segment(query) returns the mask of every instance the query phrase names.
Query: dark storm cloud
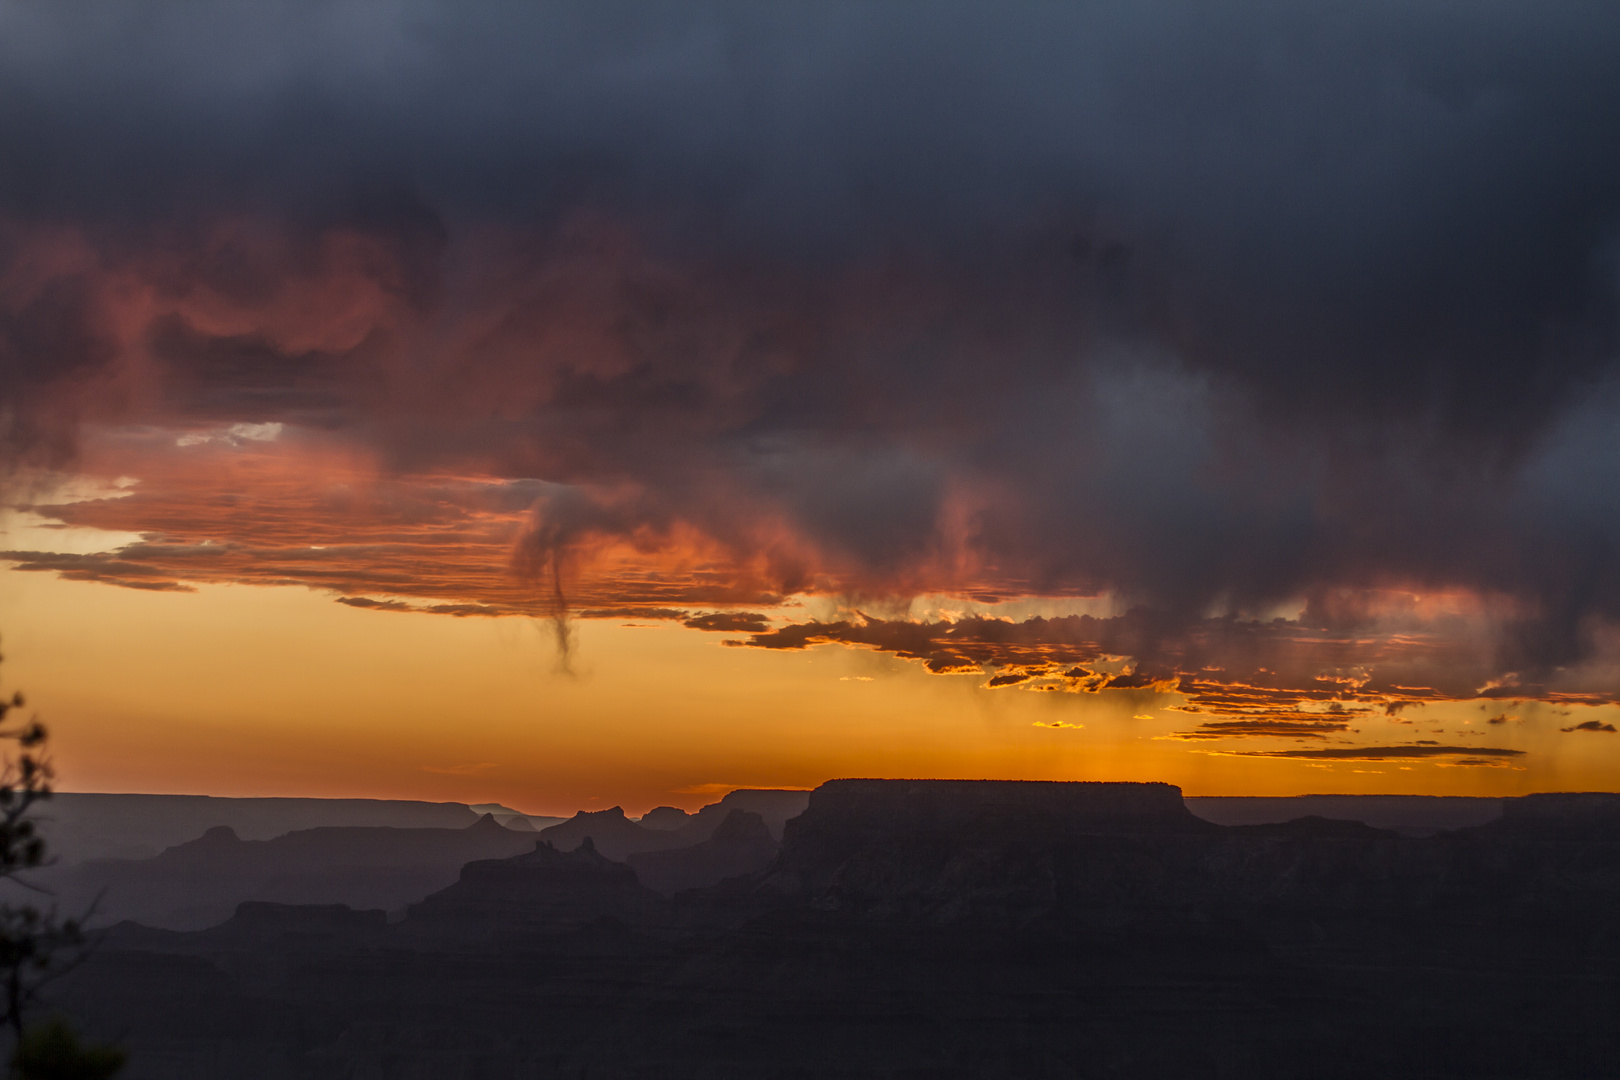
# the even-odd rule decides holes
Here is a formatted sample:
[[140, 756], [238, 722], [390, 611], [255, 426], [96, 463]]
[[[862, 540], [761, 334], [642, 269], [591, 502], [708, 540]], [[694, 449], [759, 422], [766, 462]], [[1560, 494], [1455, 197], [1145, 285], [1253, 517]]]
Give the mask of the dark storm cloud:
[[1166, 737], [1187, 741], [1199, 741], [1245, 737], [1309, 739], [1324, 739], [1348, 729], [1349, 721], [1319, 716], [1305, 717], [1297, 712], [1274, 717], [1233, 720], [1208, 721], [1191, 731], [1177, 733]]
[[1032, 678], [1031, 674], [1020, 672], [1015, 672], [994, 676], [989, 679], [985, 685], [990, 689], [1021, 684]]
[[1132, 626], [1142, 652], [1175, 647], [1197, 616], [1310, 598], [1306, 626], [1353, 627], [1366, 614], [1345, 599], [1370, 586], [1471, 590], [1498, 599], [1495, 671], [1516, 695], [1592, 650], [1596, 629], [1620, 616], [1620, 403], [1610, 380], [1620, 251], [1620, 10], [1584, 3], [646, 3], [123, 3], [0, 6], [0, 436], [12, 447], [57, 447], [76, 419], [210, 424], [273, 419], [345, 434], [404, 472], [462, 468], [539, 482], [518, 563], [564, 612], [570, 563], [612, 544], [734, 566], [733, 594], [1113, 593], [1144, 612]]
[[748, 612], [713, 612], [694, 616], [683, 619], [683, 624], [689, 628], [710, 631], [754, 633], [761, 633], [769, 630], [769, 621], [764, 615]]

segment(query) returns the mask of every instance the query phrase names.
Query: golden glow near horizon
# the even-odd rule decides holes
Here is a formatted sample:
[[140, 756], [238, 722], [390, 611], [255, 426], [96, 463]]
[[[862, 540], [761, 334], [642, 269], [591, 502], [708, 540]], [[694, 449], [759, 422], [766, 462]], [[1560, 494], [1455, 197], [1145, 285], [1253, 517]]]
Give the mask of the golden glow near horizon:
[[64, 790], [398, 798], [505, 803], [537, 814], [605, 807], [699, 806], [736, 787], [811, 787], [840, 775], [1168, 781], [1197, 796], [1365, 792], [1493, 795], [1612, 788], [1620, 765], [1620, 709], [1576, 671], [1568, 688], [1512, 698], [1513, 684], [1478, 692], [1480, 640], [1492, 603], [1466, 595], [1364, 594], [1350, 600], [1394, 613], [1371, 637], [1322, 634], [1280, 612], [1245, 624], [1248, 644], [1225, 650], [1250, 667], [1185, 666], [1180, 676], [1144, 674], [1086, 637], [1121, 631], [1106, 597], [1004, 597], [997, 603], [936, 590], [854, 606], [815, 592], [772, 605], [726, 599], [758, 592], [756, 570], [728, 568], [691, 539], [672, 550], [605, 549], [570, 566], [577, 597], [601, 616], [569, 619], [573, 649], [564, 663], [550, 622], [514, 612], [544, 610], [545, 581], [524, 580], [509, 564], [531, 494], [489, 477], [384, 477], [365, 459], [259, 428], [192, 441], [144, 431], [87, 436], [85, 453], [104, 477], [61, 478], [0, 518], [0, 644], [5, 685], [24, 689], [51, 727]]
[[[1599, 347], [1611, 330], [1614, 197], [1570, 152], [1525, 153], [1523, 131], [1545, 127], [1554, 152], [1579, 133], [1562, 119], [1592, 95], [1583, 82], [1521, 95], [1528, 109], [1434, 109], [1423, 79], [1452, 70], [1404, 47], [1317, 84], [1287, 63], [1234, 85], [1193, 79], [1129, 90], [1163, 43], [1054, 6], [975, 61], [980, 15], [918, 35], [903, 79], [863, 18], [848, 37], [768, 33], [749, 7], [657, 21], [628, 34], [568, 16], [555, 32], [584, 35], [553, 65], [498, 19], [446, 34], [410, 18], [392, 30], [309, 4], [308, 41], [144, 15], [104, 54], [100, 16], [28, 17], [10, 59], [26, 122], [0, 126], [10, 157], [0, 192], [0, 582], [0, 678], [29, 692], [52, 723], [67, 787], [501, 800], [533, 811], [698, 802], [730, 785], [810, 785], [847, 774], [1164, 780], [1205, 795], [1329, 791], [1494, 792], [1620, 786], [1620, 367]], [[756, 40], [786, 65], [737, 64], [703, 41]], [[578, 647], [560, 666], [544, 618], [567, 615]], [[1087, 49], [1122, 51], [1119, 80], [1072, 61]], [[1316, 31], [1255, 42], [1318, 56]], [[494, 27], [477, 80], [455, 80]], [[310, 102], [321, 122], [305, 132], [286, 101]], [[1429, 212], [1451, 179], [1473, 194]], [[81, 61], [96, 77], [57, 85]]]
[[1512, 744], [1529, 752], [1504, 766], [1463, 768], [1436, 761], [1307, 761], [1232, 755], [1233, 748], [1163, 738], [1187, 726], [1174, 694], [1135, 691], [1071, 694], [984, 689], [984, 677], [930, 675], [915, 662], [836, 644], [786, 652], [725, 648], [720, 638], [666, 622], [575, 620], [572, 674], [559, 669], [548, 626], [524, 618], [456, 618], [352, 609], [299, 587], [204, 585], [190, 593], [143, 592], [31, 573], [3, 572], [0, 587], [7, 685], [24, 688], [53, 731], [63, 790], [397, 798], [506, 803], [537, 814], [619, 805], [634, 813], [663, 803], [696, 808], [735, 786], [811, 787], [831, 777], [854, 775], [1168, 781], [1192, 794], [1407, 793], [1492, 795], [1611, 787], [1616, 761], [1608, 738], [1561, 731], [1586, 718], [1615, 719], [1613, 707], [1556, 710], [1532, 703], [1511, 710], [1516, 719], [1492, 726], [1478, 704], [1424, 706], [1415, 724], [1368, 721], [1356, 740], [1365, 745], [1427, 740], [1472, 745]]

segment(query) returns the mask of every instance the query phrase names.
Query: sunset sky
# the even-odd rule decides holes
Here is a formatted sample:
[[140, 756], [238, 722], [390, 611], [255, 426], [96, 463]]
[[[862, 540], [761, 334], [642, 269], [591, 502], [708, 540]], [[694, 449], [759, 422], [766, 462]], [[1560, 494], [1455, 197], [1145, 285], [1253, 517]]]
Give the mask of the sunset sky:
[[1162, 780], [1205, 795], [1377, 792], [1507, 794], [1620, 786], [1620, 490], [1620, 8], [1599, 4], [1192, 2], [958, 4], [935, 2], [164, 3], [0, 4], [0, 682], [24, 689], [51, 728], [63, 789], [500, 801], [534, 813], [701, 804], [736, 786], [809, 787], [837, 775]]

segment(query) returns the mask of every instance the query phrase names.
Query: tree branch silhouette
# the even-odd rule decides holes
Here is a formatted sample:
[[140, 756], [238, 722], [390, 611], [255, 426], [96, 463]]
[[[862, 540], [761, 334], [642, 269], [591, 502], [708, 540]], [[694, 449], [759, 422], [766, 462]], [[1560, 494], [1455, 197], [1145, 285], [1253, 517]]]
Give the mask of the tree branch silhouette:
[[[69, 969], [82, 954], [86, 942], [81, 919], [60, 919], [53, 904], [49, 909], [8, 901], [0, 903], [0, 1028], [9, 1029], [14, 1039], [13, 1075], [21, 1080], [37, 1077], [110, 1077], [124, 1061], [121, 1052], [105, 1047], [82, 1047], [64, 1023], [56, 1019], [36, 1031], [25, 1028], [25, 1018], [45, 985]], [[0, 879], [35, 889], [17, 875], [49, 864], [47, 849], [33, 813], [37, 804], [51, 797], [54, 772], [48, 753], [48, 731], [36, 715], [15, 723], [10, 715], [26, 706], [24, 695], [16, 690], [8, 697], [0, 697], [0, 740], [11, 740], [16, 748], [0, 769]]]

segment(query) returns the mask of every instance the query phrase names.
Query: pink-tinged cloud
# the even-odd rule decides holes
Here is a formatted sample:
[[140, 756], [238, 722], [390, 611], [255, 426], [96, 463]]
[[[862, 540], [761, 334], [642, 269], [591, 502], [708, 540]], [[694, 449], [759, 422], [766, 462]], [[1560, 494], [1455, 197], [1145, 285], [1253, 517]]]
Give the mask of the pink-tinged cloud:
[[1612, 259], [1620, 192], [1591, 180], [1620, 168], [1620, 21], [1598, 6], [1560, 4], [1533, 19], [1373, 6], [1279, 20], [1266, 3], [1027, 5], [981, 10], [879, 0], [830, 19], [819, 4], [674, 6], [654, 20], [616, 21], [612, 5], [510, 5], [471, 18], [450, 4], [378, 9], [380, 37], [318, 4], [292, 11], [268, 55], [251, 6], [157, 4], [126, 20], [70, 4], [40, 8], [0, 40], [10, 107], [0, 123], [0, 462], [140, 479], [131, 498], [42, 509], [71, 524], [136, 531], [148, 539], [110, 556], [13, 553], [19, 566], [129, 587], [171, 589], [206, 580], [309, 584], [371, 606], [451, 613], [680, 612], [718, 630], [732, 612], [811, 593], [875, 611], [924, 593], [973, 599], [1106, 596], [1133, 614], [1107, 624], [903, 624], [853, 618], [795, 628], [735, 623], [760, 648], [838, 641], [1028, 686], [1173, 687], [1210, 716], [1206, 737], [1266, 718], [1307, 739], [1356, 716], [1467, 696], [1604, 701], [1620, 689], [1620, 420]]

